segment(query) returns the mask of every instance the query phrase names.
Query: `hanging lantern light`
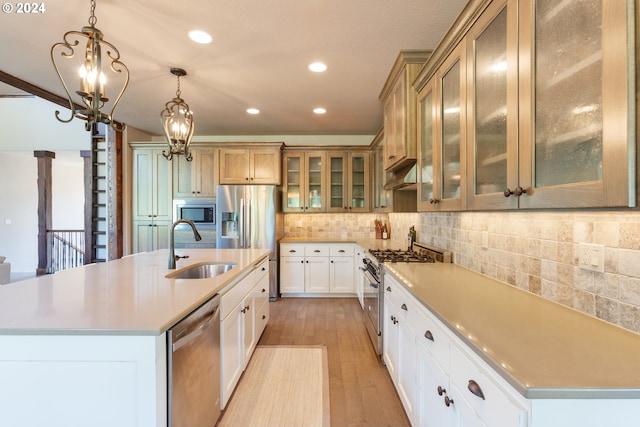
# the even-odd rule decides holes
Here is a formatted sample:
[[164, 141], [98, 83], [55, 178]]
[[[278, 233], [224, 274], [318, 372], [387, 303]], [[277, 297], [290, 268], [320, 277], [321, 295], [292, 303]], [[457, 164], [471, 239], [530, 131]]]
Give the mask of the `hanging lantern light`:
[[170, 161], [174, 155], [184, 155], [187, 161], [192, 161], [192, 156], [189, 150], [190, 143], [193, 135], [194, 129], [193, 115], [188, 105], [181, 97], [180, 84], [180, 77], [187, 75], [186, 71], [180, 68], [171, 68], [171, 73], [177, 77], [177, 86], [176, 97], [166, 103], [165, 108], [161, 113], [161, 117], [163, 128], [169, 147], [169, 151], [163, 151], [163, 155]]
[[[61, 119], [59, 110], [55, 112], [56, 117], [60, 122], [68, 123], [75, 117], [86, 121], [85, 129], [90, 131], [93, 123], [103, 123], [112, 125], [116, 130], [123, 130], [125, 126], [113, 121], [113, 113], [129, 82], [129, 71], [125, 64], [120, 61], [120, 54], [116, 47], [104, 40], [102, 32], [95, 27], [97, 20], [95, 13], [96, 1], [91, 0], [89, 26], [83, 27], [81, 31], [69, 31], [64, 34], [63, 41], [53, 45], [51, 49], [51, 59], [69, 100], [69, 107], [72, 112], [70, 119]], [[84, 61], [79, 68], [80, 88], [74, 92], [80, 97], [80, 103], [75, 103], [70, 93], [67, 85], [56, 62], [55, 55], [59, 50], [61, 58], [68, 59], [74, 58], [75, 50], [82, 40], [86, 40], [85, 54]], [[105, 71], [118, 75], [123, 73], [123, 86], [111, 106], [108, 114], [101, 111], [110, 100], [106, 95], [106, 82]], [[103, 64], [108, 64], [108, 67], [103, 68]], [[104, 56], [102, 50], [107, 51]]]

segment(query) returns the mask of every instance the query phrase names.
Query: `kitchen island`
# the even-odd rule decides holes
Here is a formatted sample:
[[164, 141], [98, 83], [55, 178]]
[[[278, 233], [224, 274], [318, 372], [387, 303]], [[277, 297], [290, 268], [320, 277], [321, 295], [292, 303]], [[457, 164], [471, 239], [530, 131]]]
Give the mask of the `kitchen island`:
[[182, 249], [178, 254], [190, 256], [178, 262], [177, 271], [194, 264], [210, 262], [234, 263], [235, 267], [221, 275], [206, 279], [175, 279], [164, 277], [173, 271], [167, 268], [168, 250], [144, 253], [105, 263], [89, 265], [0, 287], [0, 425], [15, 426], [153, 426], [164, 427], [167, 421], [166, 331], [218, 292], [223, 294], [252, 272], [256, 266], [268, 257], [270, 251], [255, 249], [228, 250], [204, 249]]

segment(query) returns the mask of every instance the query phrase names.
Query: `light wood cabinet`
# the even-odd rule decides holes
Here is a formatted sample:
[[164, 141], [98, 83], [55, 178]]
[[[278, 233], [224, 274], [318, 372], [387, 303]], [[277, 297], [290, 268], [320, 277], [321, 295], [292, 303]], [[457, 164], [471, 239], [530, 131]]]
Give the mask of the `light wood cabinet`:
[[272, 184], [277, 185], [281, 184], [281, 144], [276, 146], [260, 148], [256, 147], [248, 147], [220, 148], [220, 184]]
[[[634, 36], [628, 23], [632, 12], [629, 2], [601, 0], [550, 2], [531, 0], [478, 0], [470, 2], [434, 54], [426, 63], [416, 80], [419, 97], [419, 134], [421, 185], [420, 206], [423, 211], [469, 209], [473, 210], [618, 207], [637, 206], [637, 187], [634, 130], [633, 56], [629, 54]], [[460, 204], [447, 205], [436, 196], [430, 197], [429, 163], [433, 161], [433, 168], [442, 167], [443, 184], [437, 185], [438, 174], [433, 171], [433, 192], [447, 192], [447, 174], [452, 179], [459, 174], [449, 159], [445, 151], [438, 157], [438, 137], [445, 136], [438, 127], [447, 129], [445, 106], [441, 101], [446, 97], [439, 76], [454, 52], [465, 44], [460, 55], [463, 77], [460, 93], [460, 111], [466, 110], [462, 132], [466, 132], [466, 153], [460, 154]], [[432, 118], [426, 118], [429, 100], [439, 100]], [[434, 135], [428, 133], [429, 124], [435, 128]], [[451, 191], [458, 186], [449, 181]], [[428, 147], [433, 143], [432, 158]]]
[[362, 151], [352, 151], [350, 152], [329, 152], [326, 154], [327, 158], [328, 172], [326, 174], [328, 181], [326, 186], [328, 190], [328, 195], [327, 212], [368, 212], [370, 208], [370, 157], [368, 152]]
[[418, 207], [419, 211], [462, 210], [466, 207], [465, 192], [466, 131], [465, 74], [465, 41], [462, 40], [440, 67], [432, 80], [421, 89], [418, 97], [419, 103], [419, 154], [420, 162], [418, 166]]
[[467, 150], [468, 165], [467, 196], [468, 209], [513, 209], [518, 207], [518, 197], [504, 197], [504, 189], [515, 189], [518, 185], [518, 127], [517, 0], [495, 0], [484, 12], [471, 28], [466, 36], [467, 44], [466, 56], [467, 60], [466, 78], [468, 111], [467, 130], [468, 139]]
[[384, 144], [384, 165], [386, 170], [394, 170], [416, 160], [416, 93], [412, 85], [413, 81], [419, 70], [430, 55], [430, 51], [406, 50], [400, 52], [394, 64], [387, 80], [379, 97], [383, 104], [384, 131], [385, 135]]
[[172, 220], [172, 187], [171, 182], [172, 178], [171, 163], [162, 154], [162, 148], [142, 148], [134, 147], [133, 156], [133, 186], [132, 205], [133, 209], [132, 222], [132, 253], [145, 252], [168, 248], [168, 235]]
[[174, 198], [190, 198], [194, 197], [211, 198], [216, 198], [216, 192], [218, 169], [218, 150], [214, 148], [209, 148], [200, 147], [191, 149], [192, 161], [186, 161], [185, 156], [180, 156], [174, 157], [173, 163], [174, 185]]
[[294, 212], [298, 213], [313, 212], [326, 212], [326, 167], [325, 162], [326, 156], [325, 152], [319, 151], [317, 152], [288, 152], [283, 155], [284, 173], [283, 208], [284, 212]]
[[133, 220], [172, 220], [172, 178], [171, 163], [162, 154], [162, 148], [134, 148], [133, 155]]
[[518, 5], [519, 43], [519, 92], [520, 96], [519, 133], [519, 184], [526, 192], [518, 198], [519, 208], [580, 207], [606, 207], [635, 205], [635, 139], [633, 106], [635, 99], [632, 71], [634, 67], [632, 36], [629, 32], [632, 15], [631, 2], [602, 0], [568, 1], [557, 4], [528, 0], [521, 0]]

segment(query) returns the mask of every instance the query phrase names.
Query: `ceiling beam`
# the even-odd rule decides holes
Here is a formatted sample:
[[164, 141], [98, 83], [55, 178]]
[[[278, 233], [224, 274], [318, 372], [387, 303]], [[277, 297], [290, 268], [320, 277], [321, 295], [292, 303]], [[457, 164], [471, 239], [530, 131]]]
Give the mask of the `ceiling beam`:
[[[26, 92], [65, 108], [69, 109], [69, 102], [68, 98], [62, 97], [37, 86], [5, 72], [0, 69], [0, 81]], [[74, 102], [74, 109], [79, 110], [85, 108]], [[117, 126], [122, 124], [114, 120], [113, 123]]]

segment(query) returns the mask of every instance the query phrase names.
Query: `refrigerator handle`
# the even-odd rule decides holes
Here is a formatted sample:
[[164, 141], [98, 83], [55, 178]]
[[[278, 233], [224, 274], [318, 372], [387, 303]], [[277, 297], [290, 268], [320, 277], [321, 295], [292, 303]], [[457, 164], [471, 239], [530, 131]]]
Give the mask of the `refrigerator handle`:
[[248, 199], [246, 205], [246, 238], [245, 247], [250, 249], [251, 245], [251, 232], [252, 206], [251, 199]]
[[240, 198], [240, 214], [238, 227], [240, 235], [239, 238], [239, 243], [241, 248], [245, 247], [244, 246], [244, 224], [245, 220], [244, 215], [245, 214], [244, 209], [244, 199]]

